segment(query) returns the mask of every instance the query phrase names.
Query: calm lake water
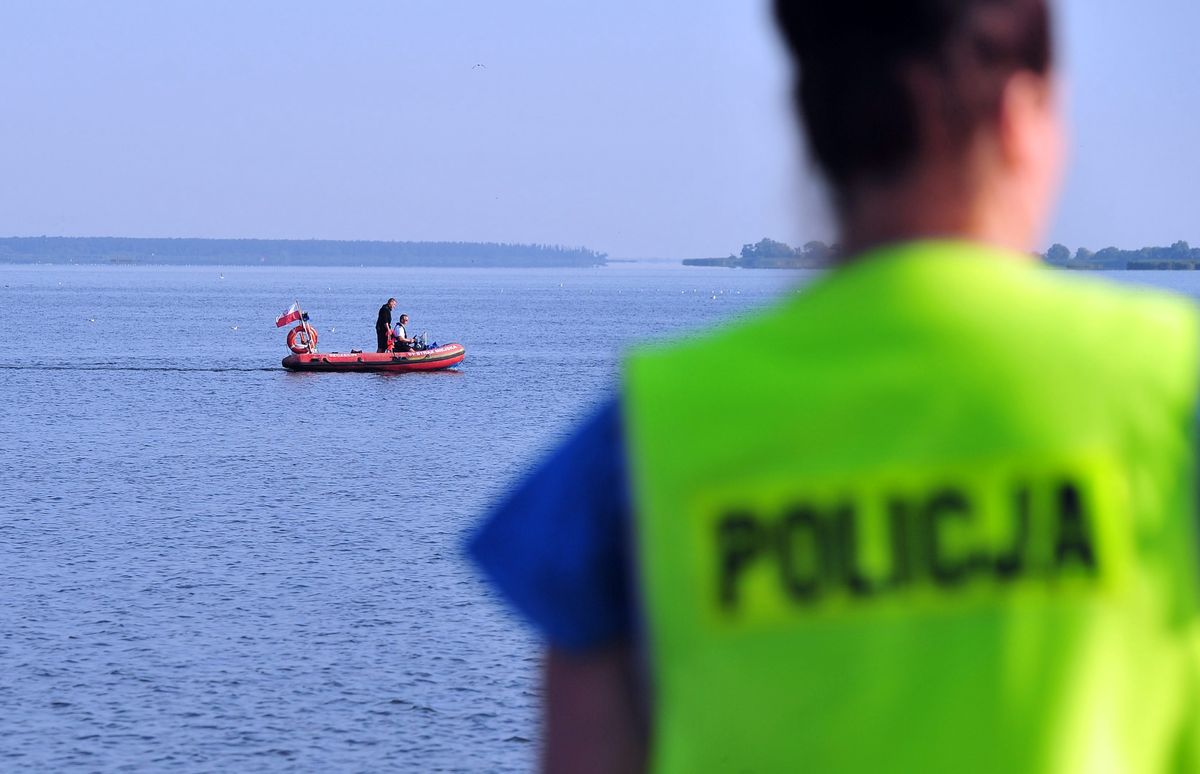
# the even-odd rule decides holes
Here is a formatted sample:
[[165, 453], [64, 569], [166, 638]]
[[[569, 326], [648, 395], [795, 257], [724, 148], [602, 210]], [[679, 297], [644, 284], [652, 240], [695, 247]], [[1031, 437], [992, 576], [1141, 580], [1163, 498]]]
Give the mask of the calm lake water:
[[[492, 500], [614, 384], [620, 353], [630, 343], [708, 325], [767, 303], [805, 280], [795, 273], [625, 265], [589, 270], [439, 270], [85, 267], [0, 267], [0, 406], [0, 769], [201, 771], [256, 770], [529, 770], [537, 754], [537, 646], [479, 582], [459, 552], [463, 537]], [[326, 350], [372, 347], [375, 310], [391, 294], [412, 318], [410, 330], [466, 345], [468, 358], [458, 371], [434, 374], [290, 374], [280, 369], [284, 335], [272, 321], [296, 297], [306, 304]], [[1200, 296], [1200, 274], [1126, 272], [1120, 279], [1169, 286]]]
[[[0, 769], [71, 770], [529, 770], [536, 754], [537, 646], [480, 583], [460, 554], [461, 539], [496, 496], [614, 384], [620, 353], [629, 343], [701, 326], [766, 303], [801, 279], [794, 274], [620, 264], [593, 270], [438, 270], [0, 266], [0, 406]], [[432, 374], [290, 374], [280, 368], [285, 336], [272, 322], [296, 297], [309, 309], [323, 349], [373, 348], [375, 311], [392, 294], [412, 319], [410, 330], [467, 346], [467, 359], [457, 371]]]

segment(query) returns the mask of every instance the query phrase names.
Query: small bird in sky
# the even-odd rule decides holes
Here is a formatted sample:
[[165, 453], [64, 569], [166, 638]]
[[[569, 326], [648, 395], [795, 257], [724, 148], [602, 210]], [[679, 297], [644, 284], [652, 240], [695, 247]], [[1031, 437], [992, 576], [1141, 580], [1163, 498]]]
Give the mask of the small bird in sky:
[[476, 63], [471, 69], [473, 70], [480, 69], [487, 69], [485, 64], [480, 63]]

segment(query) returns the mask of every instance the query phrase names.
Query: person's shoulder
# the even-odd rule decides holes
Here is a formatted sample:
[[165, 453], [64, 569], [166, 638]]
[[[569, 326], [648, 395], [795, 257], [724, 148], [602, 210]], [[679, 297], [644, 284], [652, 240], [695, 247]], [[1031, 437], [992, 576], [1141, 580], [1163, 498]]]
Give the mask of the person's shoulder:
[[627, 353], [625, 360], [626, 373], [636, 372], [646, 368], [670, 370], [705, 359], [716, 358], [729, 363], [745, 363], [763, 355], [763, 346], [769, 346], [779, 326], [780, 318], [793, 314], [802, 294], [794, 293], [766, 307], [724, 324], [694, 331], [662, 341], [646, 343], [635, 347]]
[[609, 401], [579, 426], [569, 438], [529, 473], [495, 507], [465, 545], [468, 553], [497, 590], [553, 645], [583, 651], [629, 635], [631, 623], [627, 584], [629, 554], [625, 539], [630, 515], [619, 407], [616, 401]]
[[1192, 403], [1200, 374], [1200, 308], [1193, 299], [1167, 289], [1116, 281], [1112, 277], [1085, 272], [1043, 268], [1039, 273], [1041, 295], [1034, 302], [1043, 322], [1041, 328], [1046, 336], [1024, 341], [1025, 349], [1036, 349], [1046, 358], [1053, 345], [1067, 343], [1053, 350], [1055, 360], [1096, 375], [1120, 381], [1130, 396], [1140, 391], [1160, 397], [1174, 395], [1182, 405]]
[[1111, 277], [1076, 271], [1060, 270], [1043, 267], [1038, 273], [1048, 293], [1047, 303], [1057, 304], [1065, 311], [1069, 309], [1078, 310], [1075, 319], [1082, 324], [1098, 324], [1105, 318], [1116, 319], [1126, 323], [1133, 322], [1153, 328], [1194, 328], [1200, 325], [1200, 308], [1194, 299], [1172, 290], [1144, 285], [1114, 281]]

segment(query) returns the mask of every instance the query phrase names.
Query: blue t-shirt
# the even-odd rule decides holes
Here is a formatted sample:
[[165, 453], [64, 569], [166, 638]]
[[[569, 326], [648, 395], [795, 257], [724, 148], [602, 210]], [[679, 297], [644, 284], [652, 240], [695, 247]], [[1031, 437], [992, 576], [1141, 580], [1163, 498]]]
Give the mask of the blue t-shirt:
[[549, 456], [494, 509], [468, 544], [469, 553], [495, 586], [552, 646], [581, 652], [630, 637], [634, 626], [631, 590], [631, 505], [625, 459], [621, 413], [618, 401], [609, 400]]

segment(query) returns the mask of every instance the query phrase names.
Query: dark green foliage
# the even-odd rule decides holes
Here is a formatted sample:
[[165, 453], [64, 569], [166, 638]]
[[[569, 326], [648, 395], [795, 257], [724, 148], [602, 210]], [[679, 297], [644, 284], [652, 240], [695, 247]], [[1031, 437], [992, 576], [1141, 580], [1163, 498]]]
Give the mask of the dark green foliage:
[[307, 240], [118, 238], [0, 237], [0, 263], [125, 263], [181, 265], [302, 265], [429, 266], [462, 267], [473, 266], [551, 267], [604, 265], [608, 256], [588, 249], [556, 246], [457, 242], [402, 242]]
[[1146, 247], [1136, 250], [1125, 250], [1114, 247], [1106, 247], [1094, 253], [1086, 248], [1079, 248], [1072, 258], [1068, 248], [1058, 244], [1051, 247], [1044, 256], [1047, 263], [1061, 268], [1112, 270], [1192, 270], [1200, 268], [1200, 248], [1193, 248], [1185, 241], [1178, 241], [1169, 247]]
[[1071, 252], [1066, 246], [1056, 243], [1050, 247], [1045, 256], [1047, 261], [1052, 264], [1065, 265], [1071, 258]]
[[790, 258], [797, 254], [795, 250], [785, 243], [780, 242], [763, 237], [758, 243], [743, 245], [741, 252], [742, 261], [767, 261], [782, 258]]
[[[1112, 270], [1200, 270], [1200, 248], [1193, 248], [1185, 241], [1177, 241], [1169, 247], [1147, 247], [1136, 250], [1125, 250], [1109, 246], [1096, 252], [1080, 247], [1073, 256], [1069, 247], [1057, 243], [1051, 246], [1043, 257], [1048, 264], [1062, 268]], [[828, 267], [836, 260], [840, 250], [836, 244], [831, 246], [819, 241], [810, 241], [801, 248], [792, 248], [788, 244], [765, 238], [757, 242], [744, 245], [739, 256], [732, 255], [722, 258], [688, 259], [683, 261], [684, 265], [748, 268], [820, 269]]]
[[731, 255], [725, 258], [688, 259], [683, 261], [684, 265], [741, 268], [819, 269], [828, 266], [836, 256], [837, 249], [819, 241], [811, 241], [806, 243], [803, 248], [793, 248], [788, 244], [764, 237], [760, 242], [744, 245], [739, 256]]

